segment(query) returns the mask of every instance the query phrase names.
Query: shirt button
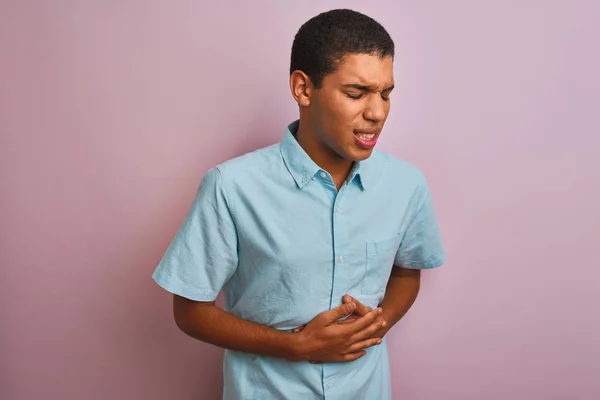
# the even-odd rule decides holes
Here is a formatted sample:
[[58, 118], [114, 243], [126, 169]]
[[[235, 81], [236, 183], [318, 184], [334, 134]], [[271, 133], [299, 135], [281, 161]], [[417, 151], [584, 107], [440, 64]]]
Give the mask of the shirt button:
[[322, 171], [321, 174], [320, 172], [321, 177], [326, 178], [327, 176], [327, 174], [326, 173]]
[[327, 385], [327, 386], [330, 390], [333, 386], [331, 383]]
[[343, 256], [339, 256], [338, 258], [338, 262], [341, 263], [342, 263], [344, 259]]
[[336, 207], [334, 211], [336, 214], [339, 214], [340, 212], [341, 211], [339, 207]]

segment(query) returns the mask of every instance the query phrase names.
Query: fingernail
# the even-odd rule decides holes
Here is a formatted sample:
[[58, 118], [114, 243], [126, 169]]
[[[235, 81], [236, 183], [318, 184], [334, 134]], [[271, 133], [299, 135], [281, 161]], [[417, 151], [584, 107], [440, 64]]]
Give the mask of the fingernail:
[[381, 344], [382, 342], [382, 341], [380, 338], [377, 342], [377, 344]]

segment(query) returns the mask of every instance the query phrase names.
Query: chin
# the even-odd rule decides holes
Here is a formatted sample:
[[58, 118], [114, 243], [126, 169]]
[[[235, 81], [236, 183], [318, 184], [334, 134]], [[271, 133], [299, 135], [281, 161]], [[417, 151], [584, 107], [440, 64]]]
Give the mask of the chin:
[[353, 149], [352, 151], [348, 152], [347, 151], [346, 158], [348, 159], [356, 162], [365, 160], [369, 158], [372, 154], [373, 153], [373, 149]]

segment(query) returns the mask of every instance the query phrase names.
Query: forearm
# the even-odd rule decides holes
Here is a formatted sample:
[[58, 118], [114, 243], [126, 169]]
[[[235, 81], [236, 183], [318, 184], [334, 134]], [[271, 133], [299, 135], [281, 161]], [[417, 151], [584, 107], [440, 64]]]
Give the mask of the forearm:
[[176, 323], [181, 330], [188, 335], [202, 341], [222, 348], [249, 353], [286, 359], [292, 361], [297, 361], [297, 356], [294, 334], [278, 330], [239, 318], [223, 310], [212, 303], [198, 303], [175, 295], [174, 300], [174, 311]]
[[420, 287], [420, 270], [411, 270], [395, 267], [388, 283], [383, 301], [380, 305], [383, 311], [380, 317], [386, 321], [386, 327], [374, 335], [377, 337], [383, 337], [391, 327], [399, 321], [408, 311], [414, 303], [417, 297]]

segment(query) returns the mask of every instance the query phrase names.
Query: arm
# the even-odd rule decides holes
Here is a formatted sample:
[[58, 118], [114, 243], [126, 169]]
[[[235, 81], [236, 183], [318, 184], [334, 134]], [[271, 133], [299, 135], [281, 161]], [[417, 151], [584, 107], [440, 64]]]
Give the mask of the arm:
[[174, 294], [173, 305], [174, 316], [177, 326], [187, 335], [204, 342], [228, 349], [286, 359], [292, 361], [296, 361], [298, 357], [294, 340], [294, 334], [274, 329], [252, 322], [244, 320], [228, 313], [216, 306], [214, 302], [196, 302]]
[[353, 324], [342, 326], [337, 324], [337, 320], [353, 313], [355, 309], [356, 304], [343, 304], [331, 310], [323, 312], [310, 322], [302, 332], [298, 333], [283, 332], [260, 324], [244, 320], [226, 312], [218, 307], [212, 302], [197, 302], [175, 295], [174, 300], [174, 317], [179, 328], [188, 335], [197, 339], [223, 348], [256, 354], [282, 358], [292, 361], [321, 360], [328, 362], [345, 362], [354, 360], [365, 355], [364, 349], [380, 343], [378, 339], [371, 336], [383, 326], [377, 319], [382, 309], [376, 309], [355, 320]]
[[397, 323], [408, 311], [411, 307], [416, 299], [420, 288], [420, 270], [408, 269], [394, 266], [387, 286], [384, 298], [380, 306], [383, 311], [381, 317], [388, 324], [385, 328], [375, 334], [378, 337], [383, 337], [391, 327]]

